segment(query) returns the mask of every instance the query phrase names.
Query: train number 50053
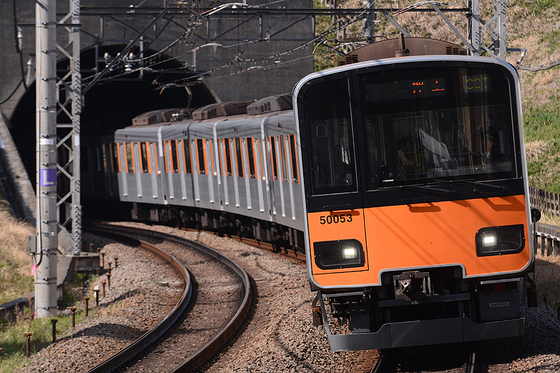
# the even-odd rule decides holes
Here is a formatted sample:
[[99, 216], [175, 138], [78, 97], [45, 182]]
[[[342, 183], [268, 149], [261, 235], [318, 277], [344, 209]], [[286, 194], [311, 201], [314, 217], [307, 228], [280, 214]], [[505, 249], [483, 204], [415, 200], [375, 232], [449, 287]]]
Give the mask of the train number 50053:
[[347, 213], [349, 214], [336, 214], [324, 216], [320, 216], [320, 225], [329, 224], [348, 223], [352, 222], [352, 214]]

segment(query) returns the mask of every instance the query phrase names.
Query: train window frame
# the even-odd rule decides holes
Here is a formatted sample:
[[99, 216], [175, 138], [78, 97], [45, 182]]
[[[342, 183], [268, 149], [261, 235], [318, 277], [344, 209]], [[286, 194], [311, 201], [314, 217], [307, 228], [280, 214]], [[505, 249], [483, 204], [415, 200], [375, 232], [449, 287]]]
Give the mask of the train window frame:
[[256, 179], [256, 167], [255, 162], [254, 143], [254, 138], [250, 137], [252, 138], [245, 138], [247, 151], [248, 158], [248, 162], [249, 174], [250, 178]]
[[170, 161], [171, 159], [170, 167], [171, 165], [171, 173], [179, 173], [179, 164], [177, 146], [177, 140], [170, 140], [169, 143]]
[[270, 157], [272, 165], [271, 169], [272, 173], [272, 180], [276, 181], [279, 179], [278, 176], [277, 157], [277, 153], [275, 137], [273, 136], [269, 136]]
[[184, 160], [184, 170], [185, 174], [191, 174], [192, 172], [192, 163], [190, 149], [190, 140], [186, 139], [181, 139], [182, 145], [181, 149], [182, 148]]
[[211, 175], [216, 175], [216, 173], [215, 162], [214, 157], [213, 140], [207, 139], [206, 140], [206, 157], [210, 157], [209, 158], [211, 169]]
[[288, 158], [287, 143], [287, 135], [280, 135], [279, 138], [279, 142], [281, 154], [281, 161], [282, 177], [282, 181], [287, 182], [288, 182], [290, 178], [289, 175]]
[[223, 140], [222, 138], [224, 152], [226, 161], [225, 162], [225, 167], [224, 174], [228, 176], [232, 176], [232, 168], [231, 149], [231, 145], [230, 141], [232, 141], [228, 138], [224, 138]]
[[153, 146], [154, 162], [155, 170], [156, 174], [159, 174], [158, 156], [158, 144], [154, 142], [155, 143], [151, 143]]
[[141, 142], [139, 143], [140, 147], [140, 164], [141, 172], [144, 173], [150, 173], [149, 157], [148, 150], [148, 143], [146, 142]]
[[204, 139], [196, 139], [197, 153], [198, 168], [198, 172], [200, 175], [204, 175], [208, 174], [206, 172], [207, 168], [205, 152], [206, 152]]
[[126, 142], [125, 144], [124, 142], [125, 148], [125, 155], [126, 153], [125, 161], [126, 169], [127, 173], [135, 173], [134, 157], [133, 150], [133, 144], [130, 142]]
[[96, 153], [96, 165], [95, 170], [96, 168], [97, 172], [101, 172], [101, 162], [100, 151], [100, 147], [98, 146], [95, 147]]
[[297, 153], [296, 144], [297, 144], [296, 140], [296, 136], [297, 135], [294, 134], [290, 135], [289, 134], [290, 152], [291, 157], [292, 161], [291, 163], [292, 167], [292, 175], [293, 183], [298, 184], [299, 184], [299, 167]]
[[235, 151], [237, 167], [236, 168], [237, 173], [237, 177], [241, 177], [240, 178], [244, 176], [243, 158], [242, 143], [241, 138], [235, 138], [234, 143], [235, 141]]
[[110, 171], [109, 164], [108, 166], [107, 148], [107, 144], [102, 144], [102, 155], [103, 167], [104, 173], [109, 173]]

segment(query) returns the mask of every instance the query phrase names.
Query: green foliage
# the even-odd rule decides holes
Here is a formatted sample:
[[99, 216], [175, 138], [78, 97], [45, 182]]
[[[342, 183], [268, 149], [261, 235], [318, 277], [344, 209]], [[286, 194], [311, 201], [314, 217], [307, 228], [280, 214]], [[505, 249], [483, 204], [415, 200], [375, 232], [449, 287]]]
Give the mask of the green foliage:
[[560, 97], [556, 97], [551, 100], [551, 103], [543, 106], [533, 106], [529, 107], [524, 110], [524, 127], [525, 141], [530, 142], [540, 140], [548, 141], [551, 140], [560, 139], [560, 104], [558, 101]]
[[560, 8], [560, 0], [520, 0], [516, 2], [507, 5], [512, 6], [518, 4], [526, 9], [527, 13], [531, 16], [535, 16], [537, 17], [541, 16], [545, 12], [550, 9], [554, 10]]

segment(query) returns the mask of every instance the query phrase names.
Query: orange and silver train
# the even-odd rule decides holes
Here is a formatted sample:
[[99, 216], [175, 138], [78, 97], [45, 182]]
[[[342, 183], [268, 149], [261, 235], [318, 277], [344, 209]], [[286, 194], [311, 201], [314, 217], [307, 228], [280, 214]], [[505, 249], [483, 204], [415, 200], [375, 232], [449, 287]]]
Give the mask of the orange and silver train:
[[312, 288], [317, 291], [315, 317], [325, 324], [331, 346], [334, 351], [401, 347], [471, 341], [516, 336], [523, 334], [527, 290], [534, 259], [525, 152], [522, 132], [519, 78], [512, 66], [496, 59], [469, 56], [426, 55], [359, 62], [308, 75], [296, 85], [293, 95], [298, 137], [301, 142], [300, 162], [302, 166], [307, 267]]
[[99, 211], [104, 199], [112, 212], [120, 205], [137, 220], [178, 223], [184, 226], [239, 234], [305, 251], [311, 288], [317, 292], [313, 319], [324, 323], [333, 350], [376, 349], [499, 338], [523, 334], [528, 289], [535, 290], [529, 276], [534, 260], [525, 154], [521, 124], [521, 105], [518, 76], [511, 66], [495, 59], [467, 56], [463, 48], [441, 41], [407, 38], [407, 49], [402, 38], [376, 43], [345, 56], [339, 67], [307, 76], [296, 85], [294, 94], [268, 98], [253, 102], [212, 104], [195, 110], [173, 109], [145, 113], [134, 119], [132, 125], [105, 136], [87, 139], [82, 184], [93, 211]]

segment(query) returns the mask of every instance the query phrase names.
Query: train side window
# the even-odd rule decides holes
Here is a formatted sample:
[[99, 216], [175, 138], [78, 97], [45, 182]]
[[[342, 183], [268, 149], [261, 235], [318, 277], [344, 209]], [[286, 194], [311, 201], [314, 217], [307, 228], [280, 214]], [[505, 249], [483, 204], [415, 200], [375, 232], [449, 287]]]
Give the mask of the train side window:
[[278, 179], [277, 174], [278, 176], [276, 152], [276, 147], [275, 138], [271, 136], [272, 137], [269, 137], [271, 152], [272, 171], [273, 177], [272, 176], [273, 181]]
[[231, 152], [230, 139], [224, 139], [225, 154], [226, 160], [227, 175], [230, 176], [232, 176], [232, 171]]
[[155, 169], [156, 174], [159, 174], [158, 161], [157, 143], [153, 143], [153, 152], [154, 158], [153, 156], [154, 162], [155, 163], [151, 166], [156, 168]]
[[192, 167], [190, 149], [190, 142], [188, 139], [184, 139], [183, 141], [182, 139], [185, 164], [185, 173], [192, 173]]
[[257, 139], [255, 140], [256, 146], [256, 150], [258, 153], [259, 160], [260, 164], [260, 173], [263, 180], [264, 180], [264, 172], [263, 161], [261, 139]]
[[293, 182], [295, 183], [299, 183], [299, 179], [298, 162], [297, 158], [296, 145], [295, 138], [296, 134], [289, 136], [290, 140], [290, 144], [291, 160], [292, 168]]
[[205, 140], [206, 142], [206, 150], [207, 156], [209, 152], [210, 159], [211, 175], [215, 175], [216, 174], [215, 167], [214, 158], [213, 145], [212, 140]]
[[108, 165], [110, 174], [115, 172], [115, 165], [113, 155], [114, 157], [114, 152], [113, 148], [114, 148], [112, 143], [110, 143], [106, 145], [107, 157]]
[[287, 157], [285, 137], [286, 136], [282, 135], [278, 137], [278, 138], [280, 146], [280, 152], [282, 171], [282, 180], [286, 182], [288, 181], [288, 176]]
[[101, 172], [101, 167], [100, 152], [100, 148], [98, 147], [95, 148], [96, 152], [96, 168], [97, 172]]
[[121, 166], [119, 160], [119, 148], [118, 144], [111, 144], [112, 156], [113, 173], [114, 172], [121, 172]]
[[170, 140], [169, 143], [170, 143], [171, 159], [171, 168], [172, 168], [171, 172], [173, 173], [177, 173], [179, 172], [178, 167], [178, 160], [177, 145], [176, 140]]
[[202, 174], [206, 174], [206, 162], [204, 144], [204, 140], [202, 139], [197, 139], [197, 153], [198, 157], [199, 173]]
[[107, 156], [107, 148], [106, 144], [102, 144], [102, 149], [101, 147], [102, 153], [102, 157], [103, 169], [104, 173], [108, 173], [109, 172]]
[[255, 178], [256, 178], [255, 164], [254, 155], [254, 139], [252, 138], [247, 138], [246, 140], [247, 144], [247, 148], [249, 165], [249, 169], [250, 177]]
[[127, 166], [127, 172], [129, 173], [133, 173], [135, 172], [134, 165], [134, 160], [132, 148], [132, 143], [125, 143], [126, 158]]
[[236, 137], [235, 141], [236, 147], [237, 165], [238, 177], [243, 177], [243, 161], [241, 143], [241, 139]]
[[147, 147], [145, 142], [141, 142], [143, 143], [140, 143], [140, 156], [142, 173], [148, 173], [149, 171], [149, 164], [148, 160]]

